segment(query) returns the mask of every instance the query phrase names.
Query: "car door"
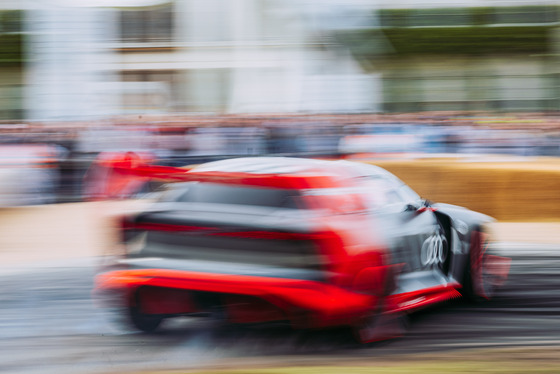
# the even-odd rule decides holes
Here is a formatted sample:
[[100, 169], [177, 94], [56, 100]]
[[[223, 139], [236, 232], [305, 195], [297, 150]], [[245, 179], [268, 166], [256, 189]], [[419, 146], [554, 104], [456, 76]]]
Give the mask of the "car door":
[[441, 266], [441, 262], [445, 261], [444, 255], [437, 251], [439, 240], [443, 240], [439, 233], [439, 226], [433, 211], [427, 207], [418, 195], [398, 179], [383, 175], [370, 175], [362, 179], [367, 195], [368, 212], [373, 215], [372, 224], [379, 225], [392, 254], [392, 263], [400, 264], [402, 273], [409, 273], [426, 270], [435, 269]]

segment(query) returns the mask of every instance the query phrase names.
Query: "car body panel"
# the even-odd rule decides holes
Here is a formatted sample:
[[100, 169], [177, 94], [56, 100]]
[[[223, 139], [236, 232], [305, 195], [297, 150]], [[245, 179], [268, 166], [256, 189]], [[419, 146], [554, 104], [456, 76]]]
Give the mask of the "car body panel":
[[[282, 158], [246, 158], [214, 162], [190, 169], [162, 167], [147, 164], [132, 155], [126, 155], [98, 164], [109, 170], [107, 185], [113, 177], [124, 186], [132, 180], [141, 181], [151, 178], [179, 182], [149, 209], [123, 218], [121, 225], [123, 245], [128, 251], [114, 264], [117, 270], [109, 269], [97, 277], [95, 294], [121, 306], [139, 308], [142, 313], [167, 317], [223, 310], [230, 321], [242, 323], [288, 320], [294, 327], [309, 328], [359, 324], [368, 316], [378, 313], [407, 313], [459, 296], [464, 282], [473, 232], [491, 221], [490, 217], [451, 205], [426, 203], [395, 176], [379, 167], [343, 161], [325, 161]], [[126, 188], [108, 188], [102, 183], [97, 188], [107, 197], [120, 195]]]

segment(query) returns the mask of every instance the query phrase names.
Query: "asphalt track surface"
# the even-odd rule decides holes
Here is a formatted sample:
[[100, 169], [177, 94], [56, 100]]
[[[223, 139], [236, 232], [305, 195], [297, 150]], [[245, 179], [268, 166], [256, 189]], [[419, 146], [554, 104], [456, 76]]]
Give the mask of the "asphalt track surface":
[[238, 366], [243, 362], [278, 363], [283, 365], [302, 362], [320, 364], [334, 360], [370, 360], [392, 358], [399, 359], [409, 353], [441, 353], [470, 348], [501, 347], [560, 347], [560, 246], [510, 244], [503, 247], [503, 253], [513, 258], [510, 278], [494, 300], [475, 306], [458, 299], [411, 316], [407, 333], [404, 337], [372, 346], [362, 347], [353, 344], [349, 333], [339, 330], [313, 332], [291, 331], [283, 326], [246, 329], [228, 327], [210, 320], [188, 319], [168, 324], [160, 334], [152, 335], [121, 331], [113, 327], [104, 311], [96, 308], [90, 297], [96, 266], [95, 259], [6, 268], [0, 270], [0, 373], [112, 373], [156, 369], [192, 369], [217, 364]]

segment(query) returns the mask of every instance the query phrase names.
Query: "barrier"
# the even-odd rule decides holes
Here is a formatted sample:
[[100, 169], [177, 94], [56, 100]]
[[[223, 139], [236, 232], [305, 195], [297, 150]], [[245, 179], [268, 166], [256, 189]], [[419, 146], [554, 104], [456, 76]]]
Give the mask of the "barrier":
[[490, 215], [501, 221], [560, 221], [560, 158], [530, 158], [524, 159], [512, 158], [479, 158], [472, 160], [452, 157], [437, 159], [396, 160], [381, 160], [368, 162], [382, 167], [395, 174], [423, 197], [436, 202], [455, 204]]
[[26, 206], [0, 209], [0, 270], [5, 266], [10, 267], [15, 264], [40, 261], [52, 261], [81, 258], [107, 254], [116, 241], [116, 233], [114, 229], [114, 222], [111, 218], [118, 212], [123, 212], [130, 208], [131, 202], [95, 202], [89, 203], [56, 204], [36, 206]]

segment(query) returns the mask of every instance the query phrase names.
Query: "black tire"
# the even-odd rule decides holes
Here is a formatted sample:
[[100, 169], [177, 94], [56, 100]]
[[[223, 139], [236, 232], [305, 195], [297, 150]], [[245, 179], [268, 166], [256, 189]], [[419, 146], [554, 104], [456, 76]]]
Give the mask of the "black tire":
[[161, 324], [164, 318], [162, 315], [144, 313], [142, 310], [142, 299], [141, 295], [143, 287], [140, 287], [132, 296], [128, 306], [125, 309], [127, 313], [128, 321], [131, 327], [137, 330], [147, 333], [152, 333], [156, 331]]
[[471, 231], [471, 238], [469, 254], [466, 264], [465, 275], [463, 285], [463, 294], [470, 302], [479, 303], [492, 299], [498, 284], [497, 280], [487, 273], [485, 269], [487, 256], [491, 255], [491, 249], [489, 246], [491, 239], [489, 233], [479, 227]]
[[129, 313], [129, 320], [132, 326], [138, 330], [147, 333], [152, 333], [156, 331], [163, 321], [165, 319], [161, 316], [157, 315], [151, 315], [142, 313], [139, 307], [129, 307], [128, 311]]

